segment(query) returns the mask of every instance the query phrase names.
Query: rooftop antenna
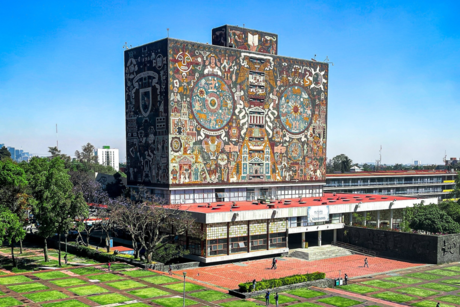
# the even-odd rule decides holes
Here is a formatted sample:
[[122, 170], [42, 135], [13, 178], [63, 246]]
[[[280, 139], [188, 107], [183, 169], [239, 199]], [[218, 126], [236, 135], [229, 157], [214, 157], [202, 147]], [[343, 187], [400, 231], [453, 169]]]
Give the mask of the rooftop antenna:
[[169, 28], [167, 28], [167, 36], [169, 39]]
[[59, 146], [58, 143], [58, 126], [56, 123], [56, 134], [57, 148], [57, 150]]
[[329, 60], [329, 59], [327, 55], [326, 58], [323, 62], [330, 64], [333, 66], [334, 66], [334, 63]]
[[243, 28], [245, 28], [245, 24], [243, 24]]
[[382, 147], [380, 144], [379, 156], [379, 160], [376, 160], [376, 171], [378, 171], [380, 164], [381, 166], [382, 156]]
[[444, 154], [443, 161], [446, 166], [447, 166], [447, 158], [446, 149], [445, 151], [445, 156]]

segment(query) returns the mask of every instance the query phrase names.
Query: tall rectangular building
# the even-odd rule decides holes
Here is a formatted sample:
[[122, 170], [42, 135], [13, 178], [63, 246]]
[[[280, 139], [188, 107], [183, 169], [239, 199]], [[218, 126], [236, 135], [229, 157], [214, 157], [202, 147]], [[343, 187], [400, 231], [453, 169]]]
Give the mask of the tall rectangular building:
[[127, 164], [128, 185], [135, 186], [140, 184], [150, 188], [153, 193], [166, 198], [172, 203], [194, 203], [215, 201], [250, 200], [257, 198], [288, 198], [302, 196], [321, 196], [325, 181], [327, 108], [328, 94], [328, 63], [278, 56], [278, 36], [270, 33], [224, 25], [212, 31], [212, 45], [167, 38], [125, 51], [125, 81]]
[[117, 149], [111, 149], [110, 146], [103, 146], [103, 148], [98, 148], [96, 154], [98, 159], [98, 163], [102, 165], [110, 166], [116, 170], [117, 171], [119, 171], [119, 150]]
[[14, 147], [7, 147], [7, 148], [11, 155], [11, 159], [14, 160], [16, 159], [16, 151]]

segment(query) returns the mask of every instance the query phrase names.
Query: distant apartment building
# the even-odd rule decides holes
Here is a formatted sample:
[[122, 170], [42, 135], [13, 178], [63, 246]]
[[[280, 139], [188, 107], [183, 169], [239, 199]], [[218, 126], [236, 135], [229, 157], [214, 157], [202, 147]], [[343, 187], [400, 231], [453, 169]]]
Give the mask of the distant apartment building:
[[371, 194], [392, 195], [407, 197], [436, 197], [440, 200], [447, 198], [454, 188], [457, 173], [443, 170], [419, 170], [415, 171], [389, 171], [367, 172], [352, 173], [332, 174], [327, 174], [326, 179], [326, 184], [324, 187], [324, 192], [335, 193]]
[[116, 171], [119, 171], [119, 150], [117, 149], [111, 149], [110, 146], [103, 146], [103, 148], [98, 148], [97, 151], [98, 162], [99, 164], [113, 167]]
[[13, 147], [7, 147], [7, 148], [11, 155], [11, 159], [15, 160], [16, 159], [15, 148]]

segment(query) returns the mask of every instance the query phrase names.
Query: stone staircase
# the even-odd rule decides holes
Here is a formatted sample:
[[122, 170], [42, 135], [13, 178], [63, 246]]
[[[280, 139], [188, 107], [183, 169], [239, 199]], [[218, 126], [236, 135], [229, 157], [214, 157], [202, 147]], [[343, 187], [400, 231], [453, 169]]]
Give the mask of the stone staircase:
[[311, 261], [345, 256], [354, 254], [350, 251], [348, 249], [332, 245], [322, 245], [324, 246], [311, 247], [303, 249], [293, 249], [289, 251], [289, 257], [298, 258]]
[[348, 250], [354, 254], [360, 254], [362, 255], [374, 257], [378, 255], [377, 254], [376, 251], [370, 250], [363, 247], [361, 247], [347, 243], [343, 242], [336, 242], [334, 245], [334, 246], [346, 249]]

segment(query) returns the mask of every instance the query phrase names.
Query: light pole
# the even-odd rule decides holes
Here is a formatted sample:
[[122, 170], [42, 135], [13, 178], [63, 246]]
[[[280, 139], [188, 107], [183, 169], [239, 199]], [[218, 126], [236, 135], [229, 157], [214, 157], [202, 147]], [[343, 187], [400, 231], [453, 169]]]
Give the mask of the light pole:
[[185, 307], [185, 286], [186, 272], [183, 272], [184, 279], [183, 294], [183, 307]]

